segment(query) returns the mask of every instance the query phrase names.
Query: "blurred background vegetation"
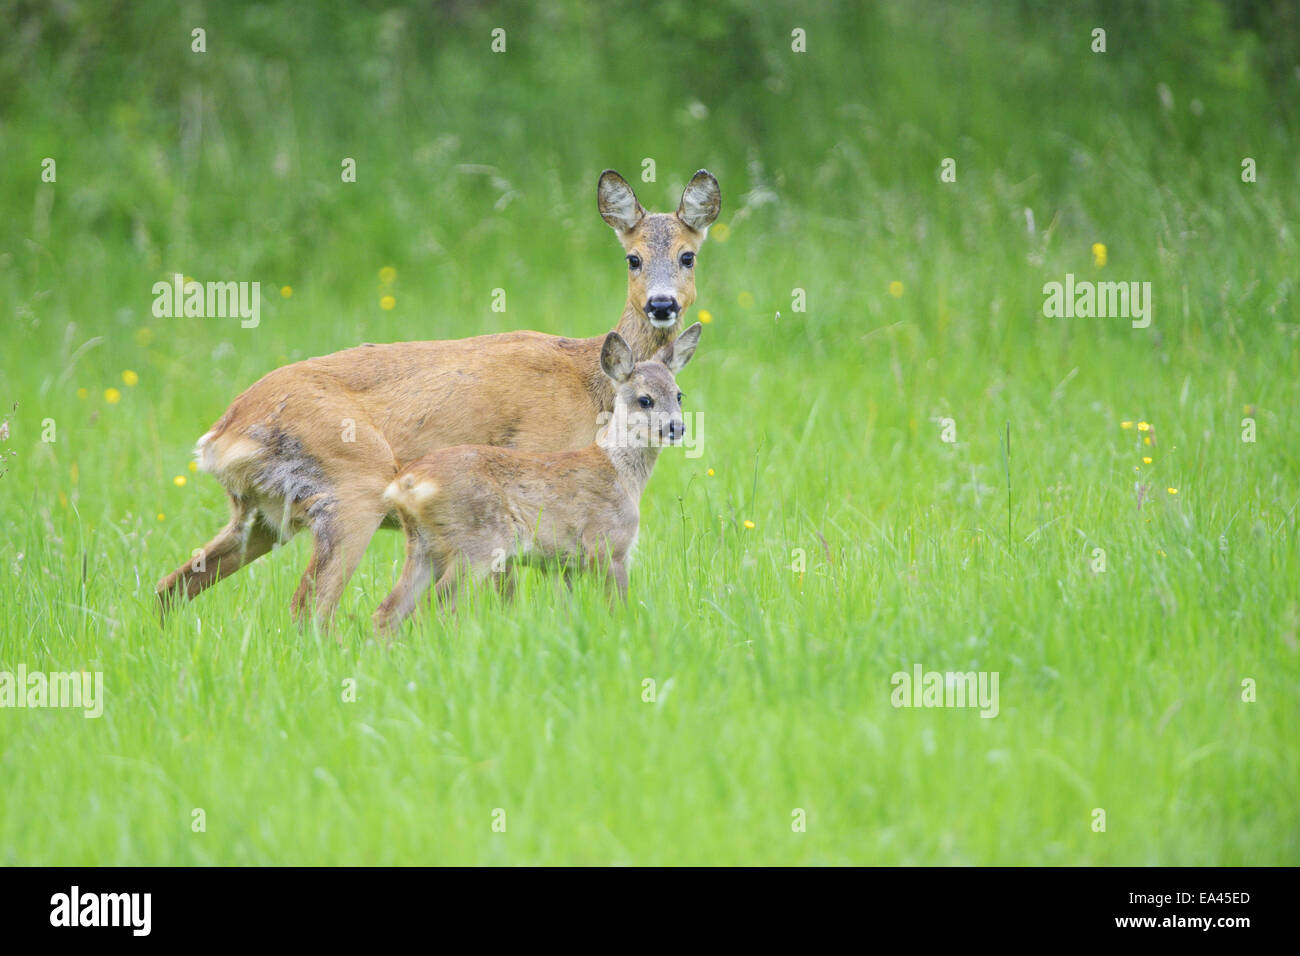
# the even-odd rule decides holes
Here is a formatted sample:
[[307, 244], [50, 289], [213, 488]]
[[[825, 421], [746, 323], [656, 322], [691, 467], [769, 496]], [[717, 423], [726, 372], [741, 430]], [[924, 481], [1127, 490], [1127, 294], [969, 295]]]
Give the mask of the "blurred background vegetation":
[[[1300, 8], [1285, 0], [1148, 0], [1141, 2], [833, 3], [716, 2], [232, 4], [0, 0], [0, 220], [0, 286], [10, 311], [39, 317], [43, 301], [64, 300], [94, 328], [111, 323], [115, 309], [141, 310], [154, 278], [177, 270], [203, 278], [248, 278], [324, 295], [312, 308], [354, 309], [355, 327], [321, 323], [328, 342], [454, 334], [457, 322], [595, 333], [617, 316], [621, 282], [618, 251], [594, 216], [593, 181], [605, 165], [637, 179], [644, 156], [656, 159], [660, 183], [640, 187], [648, 206], [667, 208], [692, 170], [707, 165], [723, 182], [726, 221], [757, 226], [742, 237], [762, 313], [771, 314], [798, 283], [799, 250], [816, 249], [864, 280], [873, 266], [942, 288], [944, 271], [997, 268], [1003, 255], [1051, 255], [1063, 242], [1033, 248], [1023, 211], [1034, 210], [1040, 239], [1055, 218], [1076, 250], [1119, 231], [1145, 275], [1174, 264], [1192, 283], [1218, 232], [1244, 230], [1282, 242], [1294, 263], [1294, 206], [1261, 205], [1238, 177], [1242, 157], [1257, 159], [1261, 185], [1295, 184]], [[863, 291], [846, 281], [810, 291], [812, 325], [865, 321]], [[399, 311], [373, 315], [373, 276], [382, 264], [400, 270]], [[570, 318], [568, 306], [593, 282], [605, 315]], [[504, 318], [487, 312], [488, 291], [499, 285], [522, 294]], [[959, 188], [939, 188], [937, 165], [944, 156], [958, 159]], [[40, 161], [57, 159], [58, 187], [40, 184]], [[358, 183], [340, 183], [341, 158], [357, 159]], [[1107, 29], [1107, 53], [1090, 52], [1092, 27]], [[490, 30], [506, 29], [507, 53], [490, 52]], [[807, 53], [791, 52], [791, 29], [807, 30]], [[192, 28], [206, 29], [207, 53], [191, 53]], [[320, 318], [301, 314], [275, 318], [299, 327]], [[728, 281], [705, 267], [701, 286]], [[1265, 297], [1252, 303], [1273, 312], [1281, 302]], [[1015, 245], [990, 233], [1018, 234]]]

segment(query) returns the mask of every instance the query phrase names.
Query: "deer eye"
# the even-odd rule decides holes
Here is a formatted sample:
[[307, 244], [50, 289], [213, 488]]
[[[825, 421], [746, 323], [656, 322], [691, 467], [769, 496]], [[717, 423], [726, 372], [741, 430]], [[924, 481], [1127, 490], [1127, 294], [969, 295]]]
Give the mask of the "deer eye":
[[687, 251], [683, 253], [680, 258], [681, 266], [688, 268], [692, 267], [695, 261], [695, 253]]
[[641, 396], [639, 399], [639, 403], [642, 408], [652, 408], [654, 404], [653, 399], [648, 396]]
[[630, 269], [635, 270], [639, 269], [642, 264], [641, 258], [635, 254], [630, 254], [626, 257], [628, 262]]
[[680, 405], [684, 398], [684, 394], [678, 391], [677, 396], [677, 400]]

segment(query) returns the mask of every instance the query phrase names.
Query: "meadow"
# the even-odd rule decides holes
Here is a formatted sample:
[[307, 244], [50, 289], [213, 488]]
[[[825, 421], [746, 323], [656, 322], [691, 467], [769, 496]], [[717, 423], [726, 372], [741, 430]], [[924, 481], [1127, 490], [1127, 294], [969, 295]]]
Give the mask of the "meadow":
[[[805, 864], [1202, 865], [1300, 864], [1300, 454], [1298, 78], [1269, 69], [1274, 46], [1212, 2], [1083, 5], [888, 3], [808, 9], [793, 3], [421, 6], [70, 4], [51, 10], [5, 1], [0, 80], [0, 671], [102, 671], [105, 712], [0, 708], [0, 864]], [[670, 211], [696, 168], [718, 176], [724, 208], [698, 258], [700, 349], [680, 381], [700, 425], [700, 456], [665, 450], [646, 493], [629, 606], [610, 612], [599, 583], [523, 575], [514, 604], [472, 593], [449, 621], [426, 612], [385, 648], [368, 624], [402, 564], [401, 535], [380, 532], [344, 595], [333, 634], [294, 625], [288, 607], [311, 547], [303, 534], [158, 624], [153, 586], [225, 523], [225, 493], [191, 465], [193, 444], [244, 388], [278, 365], [362, 343], [447, 338], [519, 328], [588, 337], [615, 325], [626, 295], [623, 251], [596, 211], [595, 179], [606, 166], [622, 171], [649, 210]], [[172, 276], [261, 282], [261, 321], [154, 317], [152, 286]], [[1151, 282], [1153, 319], [1046, 317], [1043, 285], [1075, 280]], [[891, 676], [923, 670], [999, 674], [999, 710], [894, 707]], [[1090, 50], [1095, 26], [1109, 26], [1105, 54]]]

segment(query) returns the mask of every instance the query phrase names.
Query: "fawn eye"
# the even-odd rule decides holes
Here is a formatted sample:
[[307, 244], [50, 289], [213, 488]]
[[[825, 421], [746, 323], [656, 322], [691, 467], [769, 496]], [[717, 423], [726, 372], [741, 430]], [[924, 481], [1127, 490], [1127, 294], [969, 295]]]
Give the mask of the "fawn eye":
[[635, 270], [640, 268], [642, 264], [642, 261], [640, 257], [634, 254], [630, 254], [626, 257], [628, 262], [630, 269]]
[[642, 408], [651, 408], [654, 404], [653, 399], [648, 396], [641, 396], [639, 399], [639, 403]]
[[677, 400], [680, 405], [684, 398], [684, 394], [678, 391], [677, 396]]
[[687, 251], [683, 253], [680, 258], [681, 266], [688, 268], [692, 267], [695, 261], [695, 253]]

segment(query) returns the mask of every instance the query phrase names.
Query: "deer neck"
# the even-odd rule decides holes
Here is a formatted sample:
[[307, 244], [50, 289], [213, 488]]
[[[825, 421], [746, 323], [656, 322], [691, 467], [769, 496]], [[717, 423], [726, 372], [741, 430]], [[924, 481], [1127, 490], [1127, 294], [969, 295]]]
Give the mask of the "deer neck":
[[[635, 362], [647, 361], [678, 337], [680, 321], [669, 328], [659, 329], [649, 325], [642, 312], [629, 300], [626, 304], [616, 330], [631, 347]], [[599, 364], [600, 347], [604, 340], [604, 335], [588, 340], [593, 344], [596, 363], [586, 383], [598, 408], [608, 411], [613, 407], [613, 389], [608, 378], [602, 371]]]
[[630, 346], [636, 362], [648, 361], [661, 349], [675, 340], [679, 333], [680, 318], [671, 326], [662, 329], [651, 326], [640, 309], [629, 300], [626, 304], [616, 330]]
[[656, 445], [639, 446], [631, 445], [617, 437], [612, 424], [606, 424], [597, 434], [596, 443], [609, 459], [617, 475], [619, 483], [634, 501], [639, 501], [648, 483], [660, 450]]

